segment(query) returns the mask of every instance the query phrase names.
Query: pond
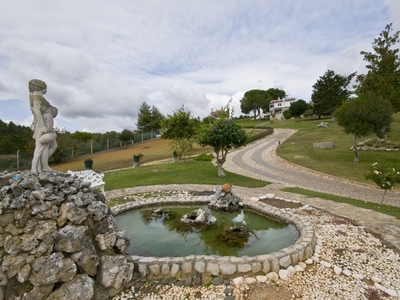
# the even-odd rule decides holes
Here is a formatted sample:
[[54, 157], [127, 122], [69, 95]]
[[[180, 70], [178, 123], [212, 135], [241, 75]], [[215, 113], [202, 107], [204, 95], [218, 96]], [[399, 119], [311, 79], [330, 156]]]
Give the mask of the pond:
[[[168, 209], [168, 213], [157, 215], [152, 214], [156, 207], [130, 211], [115, 218], [119, 228], [126, 231], [126, 235], [131, 239], [131, 245], [127, 251], [128, 254], [141, 256], [170, 257], [179, 257], [191, 255], [247, 256], [253, 256], [271, 253], [289, 246], [294, 243], [299, 236], [299, 233], [294, 225], [285, 223], [245, 209], [238, 212], [227, 212], [210, 210], [207, 205], [189, 206], [172, 206], [163, 208], [163, 212]], [[185, 225], [180, 222], [180, 217], [200, 208], [207, 212], [209, 222], [204, 225]]]

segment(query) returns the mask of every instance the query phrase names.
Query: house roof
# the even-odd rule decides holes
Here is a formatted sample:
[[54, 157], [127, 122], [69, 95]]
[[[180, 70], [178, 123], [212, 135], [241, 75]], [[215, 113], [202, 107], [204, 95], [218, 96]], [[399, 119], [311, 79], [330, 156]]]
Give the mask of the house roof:
[[219, 115], [219, 114], [225, 112], [222, 110], [215, 110], [217, 111], [213, 111], [209, 114], [215, 117]]

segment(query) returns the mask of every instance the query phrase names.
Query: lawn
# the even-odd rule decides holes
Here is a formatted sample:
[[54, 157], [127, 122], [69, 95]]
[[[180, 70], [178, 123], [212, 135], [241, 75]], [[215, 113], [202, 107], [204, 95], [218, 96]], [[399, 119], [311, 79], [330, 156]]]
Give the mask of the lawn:
[[[291, 162], [320, 172], [364, 183], [371, 184], [375, 183], [365, 180], [365, 175], [373, 162], [377, 162], [400, 163], [400, 151], [360, 151], [360, 158], [358, 163], [353, 163], [354, 154], [350, 149], [353, 143], [353, 136], [344, 133], [341, 127], [336, 122], [332, 122], [330, 118], [324, 118], [320, 120], [316, 119], [302, 119], [301, 123], [293, 119], [289, 120], [270, 122], [265, 122], [261, 125], [266, 125], [275, 128], [288, 128], [297, 130], [297, 132], [280, 146], [277, 150], [277, 154], [281, 157]], [[400, 113], [395, 114], [391, 132], [387, 135], [387, 140], [395, 144], [400, 148]], [[321, 149], [312, 147], [314, 142], [329, 142], [334, 142], [334, 149]], [[317, 125], [322, 121], [330, 123], [329, 128], [318, 128]], [[358, 143], [370, 138], [376, 138], [375, 134], [362, 138], [357, 138]], [[260, 125], [260, 120], [255, 120], [253, 125]], [[251, 120], [246, 121], [247, 126], [251, 126]]]
[[216, 167], [209, 161], [197, 161], [191, 160], [171, 163], [152, 165], [136, 168], [131, 168], [114, 172], [106, 172], [103, 180], [107, 183], [104, 188], [107, 190], [119, 189], [138, 186], [176, 184], [203, 184], [222, 185], [227, 182], [235, 186], [250, 187], [262, 187], [267, 185], [267, 182], [250, 178], [225, 171], [227, 177], [218, 177]]
[[[239, 123], [243, 126], [251, 127], [260, 126], [269, 126], [275, 128], [287, 128], [296, 129], [297, 133], [284, 142], [277, 150], [278, 155], [289, 161], [302, 166], [325, 173], [352, 180], [373, 185], [374, 183], [365, 179], [365, 175], [373, 162], [379, 162], [384, 161], [392, 163], [400, 163], [400, 151], [360, 151], [360, 160], [357, 164], [353, 162], [354, 155], [350, 148], [352, 144], [352, 135], [345, 134], [340, 126], [328, 118], [320, 119], [302, 119], [301, 123], [294, 120], [288, 120], [271, 122], [262, 120], [240, 119]], [[156, 139], [154, 140], [135, 144], [126, 148], [107, 152], [97, 153], [90, 156], [94, 162], [93, 167], [94, 171], [104, 171], [125, 168], [131, 168], [133, 164], [133, 155], [140, 153], [145, 154], [141, 161], [142, 165], [161, 160], [172, 162], [172, 151], [169, 147], [167, 140]], [[69, 160], [64, 163], [52, 166], [55, 170], [64, 171], [71, 170], [75, 171], [84, 169], [84, 161], [88, 156]], [[396, 113], [392, 126], [392, 130], [386, 139], [400, 146], [400, 113]], [[315, 141], [321, 142], [330, 141], [334, 143], [334, 149], [320, 149], [312, 147]], [[212, 148], [195, 145], [192, 155], [204, 153], [213, 153]], [[317, 124], [322, 121], [330, 123], [329, 128], [317, 128]], [[375, 137], [373, 135], [363, 138], [359, 138], [358, 142]], [[197, 177], [191, 182], [196, 183], [201, 183], [201, 178]], [[155, 171], [153, 175], [158, 175]]]

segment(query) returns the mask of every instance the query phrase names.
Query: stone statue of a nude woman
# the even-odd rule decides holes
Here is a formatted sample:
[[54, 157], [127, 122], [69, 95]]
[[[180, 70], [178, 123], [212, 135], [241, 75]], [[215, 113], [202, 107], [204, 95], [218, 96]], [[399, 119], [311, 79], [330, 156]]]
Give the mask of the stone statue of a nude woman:
[[35, 149], [31, 169], [32, 172], [37, 173], [47, 171], [53, 171], [48, 164], [49, 159], [57, 148], [57, 144], [56, 140], [57, 136], [54, 127], [54, 119], [58, 113], [58, 109], [50, 105], [50, 104], [43, 96], [47, 91], [47, 86], [45, 82], [37, 79], [33, 79], [29, 81], [29, 95], [30, 107], [33, 114], [33, 121], [31, 128], [34, 132], [33, 137], [35, 140]]

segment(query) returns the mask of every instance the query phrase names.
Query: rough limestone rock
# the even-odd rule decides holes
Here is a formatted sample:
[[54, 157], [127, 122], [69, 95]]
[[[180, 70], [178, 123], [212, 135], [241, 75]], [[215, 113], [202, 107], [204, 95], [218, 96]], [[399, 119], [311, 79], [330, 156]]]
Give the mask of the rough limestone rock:
[[123, 231], [119, 230], [114, 218], [106, 204], [103, 194], [93, 192], [89, 184], [85, 183], [75, 176], [57, 172], [44, 172], [37, 174], [30, 172], [8, 173], [0, 175], [0, 300], [9, 299], [37, 300], [44, 299], [88, 299], [105, 300], [134, 283], [140, 278], [132, 263], [129, 263], [123, 254], [131, 243]]
[[186, 214], [182, 216], [180, 222], [184, 224], [203, 224], [207, 223], [208, 219], [206, 212], [202, 209], [200, 208], [197, 210], [195, 210], [190, 213]]
[[239, 196], [236, 195], [232, 193], [232, 185], [231, 185], [227, 183], [217, 189], [215, 194], [211, 197], [210, 203], [208, 206], [215, 209], [219, 210], [228, 211], [236, 211], [242, 208], [243, 204]]

